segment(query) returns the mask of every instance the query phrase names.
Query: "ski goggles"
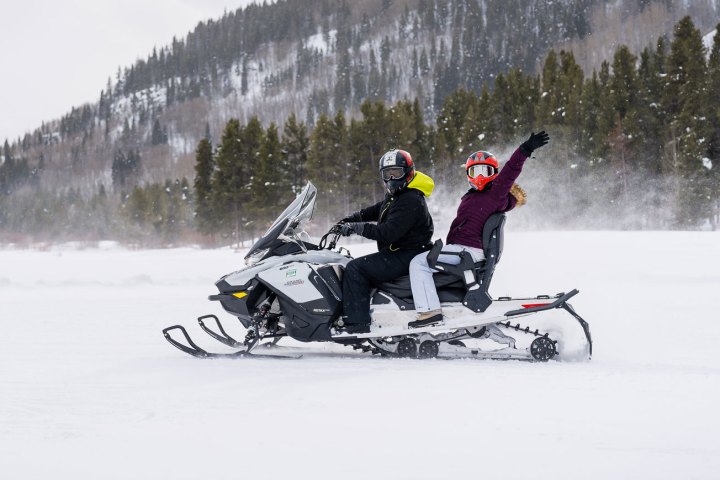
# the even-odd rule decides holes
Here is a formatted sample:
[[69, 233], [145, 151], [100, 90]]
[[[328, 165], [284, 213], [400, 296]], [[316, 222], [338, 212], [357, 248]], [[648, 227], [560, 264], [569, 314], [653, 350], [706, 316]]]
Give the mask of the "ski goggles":
[[472, 178], [476, 178], [480, 176], [485, 177], [489, 177], [495, 174], [497, 171], [493, 166], [485, 164], [478, 164], [470, 167], [467, 171], [467, 175]]
[[382, 179], [386, 181], [401, 179], [403, 178], [405, 173], [404, 168], [400, 167], [390, 167], [384, 169], [381, 171]]

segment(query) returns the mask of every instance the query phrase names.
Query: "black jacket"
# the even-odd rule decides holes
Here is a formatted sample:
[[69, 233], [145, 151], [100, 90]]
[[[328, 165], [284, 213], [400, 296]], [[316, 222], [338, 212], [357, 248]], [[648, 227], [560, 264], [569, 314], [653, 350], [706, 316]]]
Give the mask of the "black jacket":
[[428, 210], [424, 194], [419, 190], [412, 188], [407, 188], [395, 196], [386, 195], [383, 200], [352, 215], [349, 221], [360, 222], [377, 222], [377, 224], [369, 223], [365, 225], [362, 235], [366, 238], [376, 240], [379, 251], [415, 250], [419, 252], [431, 247], [431, 239], [434, 231], [433, 222]]

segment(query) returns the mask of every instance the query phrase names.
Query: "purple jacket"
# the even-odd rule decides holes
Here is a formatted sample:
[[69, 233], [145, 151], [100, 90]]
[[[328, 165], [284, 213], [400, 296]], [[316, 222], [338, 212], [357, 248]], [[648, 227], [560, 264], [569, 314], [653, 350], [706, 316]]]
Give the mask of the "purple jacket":
[[447, 238], [445, 243], [460, 245], [482, 249], [482, 232], [486, 221], [493, 213], [510, 211], [516, 204], [516, 198], [509, 193], [510, 189], [522, 170], [526, 157], [519, 148], [513, 153], [510, 159], [503, 167], [497, 177], [480, 191], [472, 189], [462, 197], [456, 216], [451, 225]]

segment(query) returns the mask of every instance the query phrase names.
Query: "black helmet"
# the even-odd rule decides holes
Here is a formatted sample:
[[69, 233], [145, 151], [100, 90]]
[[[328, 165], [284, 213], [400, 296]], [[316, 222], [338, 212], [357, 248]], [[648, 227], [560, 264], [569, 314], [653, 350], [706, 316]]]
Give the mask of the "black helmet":
[[387, 152], [380, 158], [379, 167], [381, 177], [385, 184], [387, 190], [392, 196], [405, 189], [415, 175], [415, 168], [411, 156], [407, 151], [396, 149]]

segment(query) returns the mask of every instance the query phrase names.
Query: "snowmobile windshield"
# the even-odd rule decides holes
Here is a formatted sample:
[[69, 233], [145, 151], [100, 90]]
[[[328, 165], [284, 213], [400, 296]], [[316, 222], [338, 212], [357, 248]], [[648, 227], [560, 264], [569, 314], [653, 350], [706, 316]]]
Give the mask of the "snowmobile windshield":
[[247, 259], [260, 251], [269, 248], [282, 234], [292, 239], [296, 239], [304, 224], [312, 218], [317, 194], [317, 190], [311, 182], [308, 182], [304, 189], [296, 198], [277, 218], [264, 234], [250, 249], [244, 258]]

